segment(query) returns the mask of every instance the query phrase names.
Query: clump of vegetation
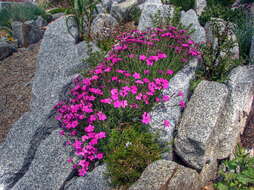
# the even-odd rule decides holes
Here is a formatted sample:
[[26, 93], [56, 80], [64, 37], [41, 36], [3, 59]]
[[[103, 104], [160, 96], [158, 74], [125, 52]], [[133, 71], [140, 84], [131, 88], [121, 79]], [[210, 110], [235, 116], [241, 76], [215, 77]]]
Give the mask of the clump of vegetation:
[[67, 17], [66, 22], [67, 28], [69, 33], [75, 38], [70, 29], [71, 28], [73, 23], [68, 21], [70, 21], [70, 19], [73, 19], [77, 26], [78, 30], [78, 35], [79, 33], [78, 40], [76, 41], [80, 41], [84, 39], [90, 40], [91, 38], [91, 26], [94, 19], [96, 15], [95, 13], [97, 12], [98, 13], [97, 7], [96, 5], [102, 1], [100, 0], [74, 0], [72, 4], [72, 8], [69, 9], [68, 12], [73, 15]]
[[[148, 134], [149, 124], [152, 120], [150, 113], [153, 107], [156, 102], [165, 102], [169, 100], [169, 96], [161, 94], [162, 90], [169, 87], [169, 80], [173, 77], [174, 73], [178, 71], [193, 57], [199, 56], [200, 52], [196, 48], [196, 44], [190, 38], [187, 30], [180, 30], [172, 26], [166, 26], [162, 28], [154, 28], [144, 32], [135, 30], [130, 32], [125, 32], [116, 37], [116, 45], [107, 53], [106, 57], [95, 65], [96, 61], [92, 60], [91, 70], [82, 73], [82, 77], [77, 78], [73, 81], [74, 86], [69, 93], [69, 98], [56, 105], [57, 114], [56, 118], [61, 124], [62, 130], [60, 134], [70, 136], [76, 136], [75, 140], [70, 140], [66, 143], [72, 146], [76, 155], [79, 156], [79, 160], [73, 161], [73, 159], [69, 160], [77, 170], [79, 175], [82, 176], [93, 169], [94, 163], [109, 158], [109, 162], [117, 158], [120, 158], [122, 154], [130, 155], [130, 160], [126, 158], [116, 162], [118, 168], [132, 167], [128, 171], [131, 177], [126, 179], [123, 172], [120, 177], [114, 167], [109, 170], [109, 174], [114, 180], [115, 184], [131, 184], [147, 165], [150, 161], [159, 158], [156, 156], [148, 157], [147, 152], [151, 151], [156, 155], [158, 144], [153, 139], [151, 134]], [[132, 142], [132, 146], [128, 147], [126, 152], [112, 145], [119, 143], [123, 146], [126, 141]], [[142, 168], [140, 167], [141, 161], [144, 157], [137, 152], [138, 146], [146, 150], [145, 157], [151, 160], [142, 161]], [[169, 121], [165, 120], [161, 124], [168, 128]], [[183, 107], [183, 98], [179, 102], [179, 107]], [[147, 141], [148, 136], [151, 141]], [[108, 144], [112, 146], [104, 147]], [[134, 154], [136, 154], [137, 163]]]
[[41, 16], [48, 21], [49, 17], [44, 10], [30, 3], [14, 3], [9, 6], [10, 7], [2, 8], [0, 11], [0, 26], [11, 27], [11, 22], [16, 21], [24, 22], [28, 20], [33, 20], [37, 18], [39, 16]]
[[235, 67], [241, 63], [241, 61], [235, 58], [232, 50], [235, 46], [236, 42], [229, 38], [232, 28], [229, 22], [222, 22], [218, 20], [215, 20], [210, 23], [213, 36], [217, 39], [213, 42], [209, 42], [200, 46], [201, 55], [202, 59], [201, 65], [199, 67], [196, 72], [196, 79], [191, 82], [191, 90], [194, 90], [197, 85], [198, 85], [200, 81], [205, 80], [223, 82], [227, 79], [229, 72]]
[[234, 155], [234, 159], [225, 161], [223, 163], [223, 167], [219, 172], [219, 177], [217, 183], [214, 185], [217, 190], [253, 190], [254, 188], [254, 158], [249, 156], [249, 155], [244, 149], [239, 146], [238, 146], [236, 151]]
[[236, 35], [240, 50], [240, 54], [246, 61], [247, 64], [249, 60], [249, 51], [251, 44], [251, 39], [254, 33], [254, 28], [252, 24], [250, 24], [250, 19], [245, 7], [240, 7], [233, 9], [229, 7], [233, 3], [229, 1], [228, 3], [221, 1], [215, 0], [217, 1], [210, 1], [207, 8], [205, 10], [199, 18], [200, 22], [203, 26], [213, 18], [220, 18], [228, 22], [235, 24], [235, 26], [233, 30]]
[[110, 137], [109, 143], [107, 147], [109, 151], [107, 152], [105, 162], [108, 168], [108, 174], [111, 178], [112, 184], [117, 186], [126, 185], [128, 186], [135, 182], [141, 175], [143, 171], [148, 165], [157, 160], [161, 158], [161, 149], [159, 145], [156, 141], [154, 137], [151, 133], [147, 132], [147, 127], [139, 124], [131, 124], [130, 126], [126, 125], [122, 130], [116, 129], [112, 130]]
[[142, 12], [140, 8], [136, 6], [134, 6], [134, 7], [130, 9], [128, 13], [128, 17], [126, 21], [128, 22], [129, 21], [133, 21], [135, 25], [138, 25], [139, 19], [141, 15]]
[[195, 4], [195, 0], [162, 0], [162, 3], [165, 4], [172, 4], [178, 7], [182, 7], [180, 8], [184, 10], [187, 11], [194, 8]]

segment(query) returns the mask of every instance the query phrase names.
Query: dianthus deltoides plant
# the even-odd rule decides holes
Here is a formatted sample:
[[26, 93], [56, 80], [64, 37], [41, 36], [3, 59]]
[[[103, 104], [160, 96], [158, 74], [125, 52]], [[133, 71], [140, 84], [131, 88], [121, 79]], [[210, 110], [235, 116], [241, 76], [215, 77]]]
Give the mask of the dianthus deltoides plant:
[[[146, 32], [141, 32], [136, 30], [128, 33], [123, 33], [117, 37], [118, 44], [114, 46], [102, 62], [95, 66], [82, 77], [79, 77], [73, 80], [75, 87], [69, 91], [69, 99], [58, 103], [55, 107], [57, 110], [56, 120], [60, 121], [62, 129], [60, 133], [63, 135], [73, 136], [65, 144], [71, 145], [80, 160], [75, 161], [71, 158], [67, 161], [73, 163], [73, 167], [77, 169], [79, 175], [84, 176], [88, 171], [94, 167], [94, 163], [107, 157], [107, 150], [106, 145], [110, 140], [110, 131], [114, 129], [123, 130], [126, 125], [131, 126], [149, 128], [149, 124], [152, 118], [149, 114], [155, 102], [161, 102], [170, 101], [171, 97], [161, 94], [162, 90], [169, 88], [169, 79], [192, 58], [200, 55], [196, 48], [197, 45], [191, 40], [186, 30], [179, 30], [173, 26], [169, 26], [164, 28], [155, 28], [151, 29]], [[166, 119], [163, 123], [166, 127], [170, 127], [170, 122]], [[184, 107], [185, 105], [183, 98], [177, 106]], [[175, 96], [183, 96], [182, 92], [177, 92]]]

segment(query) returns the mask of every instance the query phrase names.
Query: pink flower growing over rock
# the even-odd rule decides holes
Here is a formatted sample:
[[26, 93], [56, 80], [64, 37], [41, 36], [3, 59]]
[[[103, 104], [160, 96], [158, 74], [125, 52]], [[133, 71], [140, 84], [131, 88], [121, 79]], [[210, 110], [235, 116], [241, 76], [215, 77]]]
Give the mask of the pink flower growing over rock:
[[164, 120], [164, 126], [166, 127], [170, 127], [170, 121], [168, 120]]

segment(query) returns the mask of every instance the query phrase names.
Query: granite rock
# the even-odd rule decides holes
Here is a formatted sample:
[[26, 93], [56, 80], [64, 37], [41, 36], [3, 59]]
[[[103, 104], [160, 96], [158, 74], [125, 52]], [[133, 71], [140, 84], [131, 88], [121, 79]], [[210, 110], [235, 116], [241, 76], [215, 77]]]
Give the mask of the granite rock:
[[93, 38], [94, 39], [98, 40], [102, 40], [110, 36], [115, 28], [118, 26], [118, 23], [116, 19], [109, 14], [102, 13], [98, 15], [97, 15], [95, 19], [93, 21], [91, 28], [91, 34]]
[[236, 146], [240, 141], [240, 135], [243, 131], [249, 114], [251, 110], [251, 106], [253, 101], [254, 96], [254, 66], [239, 66], [233, 70], [229, 76], [228, 84], [230, 95], [227, 100], [226, 107], [223, 120], [221, 121], [219, 131], [220, 129], [218, 152], [218, 159], [224, 159], [230, 156], [233, 152]]
[[[171, 97], [169, 101], [160, 103], [154, 107], [153, 111], [149, 114], [152, 116], [152, 120], [150, 124], [151, 128], [151, 131], [157, 134], [158, 132], [161, 143], [165, 143], [172, 142], [174, 137], [174, 132], [179, 121], [181, 117], [182, 112], [182, 108], [178, 106], [180, 101], [183, 100], [186, 102], [189, 93], [190, 81], [194, 78], [197, 65], [198, 65], [198, 59], [193, 59], [169, 81], [170, 86], [168, 89], [164, 90], [162, 94]], [[172, 143], [166, 146], [170, 149], [166, 156], [166, 153], [164, 159], [172, 159], [172, 149], [173, 151]], [[164, 127], [164, 120], [168, 120], [171, 124], [170, 127]], [[183, 91], [184, 97], [178, 96], [178, 92]]]
[[84, 190], [82, 189], [91, 190], [111, 190], [111, 188], [109, 185], [108, 181], [105, 177], [106, 167], [106, 165], [102, 165], [97, 167], [91, 172], [86, 175], [87, 176], [82, 177], [74, 178], [69, 182], [65, 185], [64, 190]]
[[[77, 77], [77, 72], [81, 69], [87, 68], [87, 65], [81, 61], [87, 57], [90, 51], [86, 42], [75, 44], [75, 39], [70, 36], [65, 26], [65, 18], [63, 17], [48, 25], [48, 27], [43, 38], [37, 60], [37, 68], [32, 86], [32, 99], [30, 108], [30, 112], [24, 114], [11, 128], [4, 143], [0, 144], [0, 184], [4, 184], [8, 190], [15, 187], [17, 189], [25, 187], [34, 181], [39, 181], [39, 177], [42, 182], [36, 182], [31, 190], [36, 189], [44, 189], [43, 185], [48, 183], [48, 189], [59, 189], [61, 185], [67, 178], [70, 175], [71, 171], [65, 164], [64, 160], [66, 160], [68, 150], [62, 147], [62, 142], [56, 134], [59, 127], [54, 118], [55, 113], [52, 107], [61, 99], [65, 96], [66, 90], [70, 85], [73, 78]], [[96, 47], [91, 45], [91, 48]]]
[[192, 39], [192, 40], [196, 42], [196, 43], [205, 42], [207, 41], [206, 37], [206, 33], [204, 28], [200, 25], [197, 14], [196, 13], [193, 9], [191, 9], [186, 12], [184, 11], [181, 12], [181, 16], [180, 20], [182, 24], [186, 27], [189, 27], [191, 24], [190, 30], [196, 30], [190, 35]]
[[180, 156], [187, 165], [197, 170], [201, 171], [205, 164], [209, 162], [211, 158], [216, 157], [214, 154], [218, 140], [217, 135], [217, 131], [218, 123], [221, 119], [221, 116], [224, 110], [225, 105], [228, 94], [228, 90], [226, 85], [215, 82], [202, 81], [197, 87], [194, 92], [191, 99], [188, 103], [179, 126], [177, 135], [175, 139], [175, 150], [178, 156]]
[[176, 163], [171, 161], [163, 160], [158, 160], [149, 165], [142, 174], [138, 181], [131, 186], [128, 190], [180, 190], [187, 189], [192, 190], [196, 190], [200, 188], [199, 184], [199, 180], [198, 173], [194, 170], [187, 168]]
[[171, 5], [165, 5], [161, 3], [144, 3], [141, 8], [142, 10], [142, 12], [139, 20], [138, 29], [139, 30], [143, 31], [149, 28], [154, 27], [153, 19], [152, 19], [154, 15], [156, 15], [159, 11], [160, 13], [160, 21], [163, 21], [163, 19], [169, 17], [173, 15], [174, 11], [174, 7]]

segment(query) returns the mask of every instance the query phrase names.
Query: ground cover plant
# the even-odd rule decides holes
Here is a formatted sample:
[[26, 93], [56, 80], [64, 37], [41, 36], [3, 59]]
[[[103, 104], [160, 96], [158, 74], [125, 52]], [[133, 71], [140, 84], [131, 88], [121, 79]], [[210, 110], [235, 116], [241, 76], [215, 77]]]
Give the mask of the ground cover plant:
[[[162, 28], [154, 28], [146, 32], [134, 31], [121, 33], [117, 38], [117, 43], [104, 59], [103, 61], [92, 67], [90, 71], [84, 72], [82, 77], [77, 78], [73, 81], [74, 87], [69, 93], [69, 99], [58, 103], [55, 107], [57, 111], [56, 119], [61, 123], [62, 130], [60, 134], [70, 136], [75, 136], [77, 139], [67, 141], [66, 144], [72, 146], [76, 155], [80, 159], [68, 159], [78, 171], [78, 175], [83, 176], [89, 171], [105, 157], [108, 167], [108, 172], [116, 185], [123, 184], [132, 184], [141, 174], [143, 169], [150, 163], [159, 158], [163, 145], [158, 143], [154, 135], [149, 133], [149, 124], [152, 118], [149, 113], [156, 102], [166, 101], [170, 101], [170, 97], [161, 94], [162, 90], [169, 88], [169, 79], [188, 62], [190, 58], [201, 55], [196, 49], [196, 44], [191, 40], [186, 30], [179, 30], [172, 26]], [[146, 156], [139, 155], [135, 154], [140, 147], [144, 148]], [[170, 122], [166, 120], [163, 123], [165, 127], [170, 127]], [[184, 107], [185, 105], [182, 99], [177, 106]], [[119, 168], [130, 168], [133, 170], [126, 170], [127, 173]], [[176, 96], [182, 96], [182, 94], [176, 92]], [[133, 134], [137, 137], [133, 139]], [[118, 162], [114, 162], [117, 158]]]
[[238, 146], [236, 151], [234, 155], [234, 159], [224, 161], [222, 165], [223, 166], [220, 170], [218, 179], [214, 186], [218, 190], [253, 190], [254, 188], [254, 158], [249, 155], [242, 147]]
[[194, 8], [195, 0], [162, 0], [162, 3], [167, 4], [172, 4], [176, 6], [177, 7], [179, 7], [184, 10], [187, 11]]

